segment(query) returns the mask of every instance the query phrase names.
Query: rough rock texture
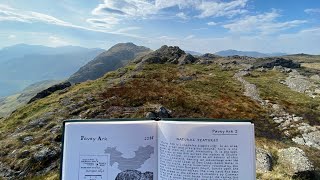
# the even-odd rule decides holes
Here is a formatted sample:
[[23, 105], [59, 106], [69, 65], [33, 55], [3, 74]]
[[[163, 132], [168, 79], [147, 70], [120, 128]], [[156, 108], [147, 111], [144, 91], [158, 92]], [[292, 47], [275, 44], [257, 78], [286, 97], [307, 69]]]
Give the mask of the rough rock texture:
[[20, 172], [11, 169], [7, 166], [0, 162], [0, 177], [2, 177], [6, 179], [14, 179], [13, 177], [14, 175], [18, 175], [19, 173]]
[[300, 66], [300, 64], [287, 59], [277, 57], [273, 57], [271, 58], [266, 58], [260, 59], [255, 63], [254, 63], [253, 67], [256, 68], [262, 68], [260, 67], [267, 68], [272, 68], [276, 66], [280, 66], [288, 68], [299, 68]]
[[317, 81], [315, 80], [310, 78], [302, 75], [298, 72], [297, 71], [293, 71], [289, 73], [289, 75], [283, 83], [284, 84], [294, 91], [301, 92], [299, 93], [304, 93], [313, 98], [319, 96], [320, 92], [320, 85], [312, 81]]
[[118, 174], [115, 180], [153, 180], [153, 174], [152, 172], [148, 172], [142, 173], [140, 171], [136, 170], [127, 170], [125, 171], [124, 171]]
[[311, 78], [310, 79], [318, 81], [320, 81], [320, 76], [318, 75], [313, 75], [309, 77]]
[[156, 105], [153, 107], [151, 107], [152, 110], [146, 114], [146, 118], [171, 118], [172, 111], [168, 109], [167, 109], [161, 105]]
[[[304, 118], [296, 115], [295, 114], [291, 114], [285, 111], [284, 108], [277, 104], [270, 103], [268, 100], [263, 100], [259, 95], [259, 93], [255, 85], [250, 83], [246, 81], [243, 77], [248, 75], [251, 72], [246, 68], [245, 70], [241, 70], [234, 75], [234, 79], [235, 78], [242, 83], [245, 89], [244, 94], [245, 95], [258, 102], [262, 105], [270, 110], [270, 116], [275, 123], [279, 124], [278, 128], [284, 133], [284, 135], [292, 139], [292, 141], [298, 144], [320, 149], [320, 127], [316, 126], [312, 126], [304, 122]], [[294, 74], [300, 76], [296, 70], [292, 70], [289, 74]], [[292, 132], [298, 133], [292, 136]]]
[[71, 86], [71, 83], [69, 82], [65, 82], [63, 83], [57, 84], [50, 87], [40, 92], [29, 101], [28, 104], [33, 102], [39, 99], [45, 98], [46, 97], [59, 90], [62, 90], [67, 88]]
[[251, 60], [256, 58], [252, 57], [246, 56], [232, 55], [234, 56], [229, 56], [226, 58], [230, 60], [231, 59], [246, 60]]
[[288, 173], [292, 174], [293, 177], [299, 177], [306, 178], [310, 179], [310, 178], [314, 177], [314, 167], [313, 165], [307, 157], [304, 152], [304, 151], [299, 148], [295, 147], [289, 147], [291, 148], [284, 149], [280, 149], [278, 153], [279, 159], [278, 157], [278, 162], [289, 169]]
[[47, 147], [45, 147], [41, 149], [33, 155], [33, 159], [37, 162], [44, 161], [58, 157], [59, 153], [56, 149], [51, 148]]
[[187, 64], [194, 63], [197, 59], [190, 54], [187, 54], [177, 46], [168, 46], [164, 45], [159, 49], [144, 56], [138, 58], [134, 60], [134, 62], [139, 63], [149, 63], [162, 64], [166, 63], [179, 64]]
[[193, 56], [190, 54], [187, 54], [183, 55], [178, 59], [179, 63], [177, 64], [182, 65], [187, 64], [191, 64], [197, 61], [197, 59]]
[[270, 171], [271, 171], [272, 167], [272, 157], [270, 153], [265, 150], [260, 148], [256, 148], [256, 171], [260, 173], [264, 173]]
[[208, 53], [204, 54], [200, 57], [203, 59], [210, 60], [215, 59], [221, 57], [219, 56], [214, 54]]
[[261, 103], [264, 101], [260, 98], [258, 90], [257, 91], [256, 85], [250, 83], [246, 81], [246, 80], [242, 77], [247, 75], [250, 73], [247, 71], [240, 71], [234, 75], [234, 79], [235, 78], [242, 83], [245, 89], [244, 95], [249, 97]]
[[142, 55], [151, 51], [150, 49], [142, 46], [138, 46], [132, 43], [119, 43], [99, 55], [82, 67], [67, 80], [73, 83], [78, 83], [83, 82], [89, 80], [93, 80], [97, 79], [101, 77], [108, 72], [115, 70], [119, 68], [123, 67], [132, 60]]
[[313, 86], [313, 85], [308, 79], [303, 76], [302, 76], [297, 72], [292, 72], [288, 74], [290, 75], [288, 76], [290, 77], [286, 78], [285, 84], [291, 89], [295, 91], [303, 93], [305, 92]]
[[302, 137], [298, 137], [292, 138], [293, 141], [298, 144], [304, 145], [315, 148], [320, 150], [320, 131], [312, 131], [314, 132], [304, 133], [303, 132]]

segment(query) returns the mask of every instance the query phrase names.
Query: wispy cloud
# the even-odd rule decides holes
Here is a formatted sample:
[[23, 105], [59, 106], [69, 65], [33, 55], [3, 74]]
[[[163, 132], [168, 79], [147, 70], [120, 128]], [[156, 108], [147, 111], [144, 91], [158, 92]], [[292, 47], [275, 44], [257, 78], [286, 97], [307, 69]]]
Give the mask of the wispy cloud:
[[132, 31], [142, 29], [139, 27], [134, 26], [132, 27], [128, 27], [119, 29], [113, 32], [118, 33], [124, 33], [131, 32]]
[[308, 14], [320, 14], [320, 8], [317, 8], [313, 9], [305, 9], [304, 12]]
[[186, 20], [190, 18], [183, 12], [180, 12], [176, 14], [176, 17]]
[[52, 16], [36, 12], [30, 11], [24, 11], [16, 9], [13, 8], [5, 5], [0, 5], [0, 21], [14, 21], [28, 23], [41, 22], [43, 23], [69, 27], [85, 29], [85, 28], [80, 26], [74, 25], [73, 24], [59, 19]]
[[105, 17], [100, 19], [98, 18], [92, 18], [85, 20], [93, 26], [99, 28], [111, 28], [115, 25], [119, 24], [119, 19], [118, 19], [114, 17]]
[[236, 0], [228, 2], [212, 1], [204, 1], [196, 7], [198, 9], [202, 11], [200, 15], [198, 15], [199, 18], [214, 17], [222, 17], [220, 16], [232, 17], [236, 15], [243, 14], [248, 12], [245, 8], [247, 4], [248, 0]]
[[270, 34], [298, 26], [307, 22], [306, 20], [295, 20], [280, 22], [277, 21], [277, 19], [280, 15], [278, 11], [276, 10], [272, 10], [271, 12], [255, 15], [248, 15], [241, 18], [233, 21], [233, 22], [223, 25], [224, 28], [229, 29], [230, 32], [241, 33], [251, 33]]
[[[138, 19], [145, 19], [159, 17], [163, 18], [162, 14], [166, 14], [169, 19], [174, 16], [182, 19], [195, 18], [222, 17], [228, 17], [230, 18], [236, 15], [243, 14], [247, 13], [246, 7], [248, 0], [234, 0], [227, 2], [220, 1], [200, 0], [157, 0], [153, 1], [145, 0], [104, 0], [103, 4], [99, 4], [96, 8], [92, 10], [92, 14], [97, 16], [101, 18], [106, 17], [111, 17], [115, 18], [119, 20]], [[168, 8], [178, 7], [179, 11], [168, 11], [167, 12]], [[194, 12], [194, 14], [189, 16], [187, 12]]]
[[48, 39], [51, 44], [55, 46], [63, 46], [73, 44], [59, 37], [55, 36], [49, 36]]
[[183, 39], [187, 40], [195, 38], [195, 35], [190, 35], [186, 37]]
[[8, 36], [8, 39], [16, 39], [16, 35], [11, 34], [11, 35]]
[[208, 22], [207, 25], [212, 26], [214, 26], [218, 24], [218, 23], [211, 21], [212, 22]]
[[26, 23], [44, 23], [46, 24], [60, 26], [72, 28], [88, 31], [103, 33], [123, 35], [126, 36], [138, 38], [142, 38], [141, 37], [133, 34], [128, 33], [128, 31], [124, 32], [111, 30], [106, 30], [106, 28], [111, 28], [113, 24], [114, 25], [119, 23], [119, 19], [112, 17], [105, 17], [101, 19], [97, 18], [98, 19], [90, 18], [92, 19], [87, 19], [87, 22], [92, 25], [92, 27], [88, 27], [76, 25], [72, 23], [67, 22], [52, 16], [45, 14], [32, 11], [24, 11], [20, 10], [4, 5], [0, 4], [0, 22], [3, 21], [10, 21]]

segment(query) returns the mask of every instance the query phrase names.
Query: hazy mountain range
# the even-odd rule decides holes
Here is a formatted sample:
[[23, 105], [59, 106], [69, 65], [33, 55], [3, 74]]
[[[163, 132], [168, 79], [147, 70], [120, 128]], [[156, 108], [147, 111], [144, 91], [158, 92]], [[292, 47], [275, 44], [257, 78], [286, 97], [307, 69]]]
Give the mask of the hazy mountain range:
[[268, 57], [279, 56], [288, 55], [285, 53], [263, 53], [255, 51], [243, 51], [231, 50], [231, 49], [229, 50], [219, 51], [214, 54], [225, 57], [228, 56], [232, 56], [237, 55], [241, 56], [258, 57]]
[[68, 78], [73, 73], [77, 71], [82, 66], [105, 50], [98, 48], [91, 49], [74, 46], [67, 46], [54, 48], [45, 46], [21, 44], [13, 46], [7, 47], [0, 50], [0, 97], [14, 94], [22, 90], [29, 85], [36, 82], [46, 80], [59, 80]]

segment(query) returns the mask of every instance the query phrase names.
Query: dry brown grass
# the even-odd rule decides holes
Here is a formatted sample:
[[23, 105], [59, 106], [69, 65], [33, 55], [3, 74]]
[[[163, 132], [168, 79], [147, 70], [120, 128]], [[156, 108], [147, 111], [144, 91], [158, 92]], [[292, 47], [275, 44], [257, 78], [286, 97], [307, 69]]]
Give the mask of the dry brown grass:
[[320, 63], [302, 63], [301, 66], [304, 67], [312, 69], [320, 70]]

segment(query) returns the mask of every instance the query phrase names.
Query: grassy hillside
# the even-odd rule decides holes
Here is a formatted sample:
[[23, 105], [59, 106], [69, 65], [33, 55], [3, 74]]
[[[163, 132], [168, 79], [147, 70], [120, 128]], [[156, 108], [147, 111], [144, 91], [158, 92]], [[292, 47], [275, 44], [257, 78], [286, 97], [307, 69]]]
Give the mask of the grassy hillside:
[[62, 81], [54, 80], [46, 80], [48, 81], [43, 81], [32, 84], [19, 93], [6, 97], [0, 99], [0, 118], [9, 116], [12, 112], [18, 108], [23, 106], [33, 97], [39, 92], [51, 86], [60, 82]]
[[[268, 110], [260, 104], [243, 95], [244, 87], [234, 78], [234, 74], [238, 71], [241, 66], [233, 66], [227, 69], [219, 64], [190, 64], [186, 65], [166, 64], [130, 64], [123, 68], [108, 73], [96, 80], [77, 84], [66, 90], [59, 91], [45, 98], [34, 102], [17, 110], [9, 117], [0, 121], [0, 161], [9, 169], [21, 177], [29, 179], [58, 179], [58, 173], [61, 139], [61, 126], [63, 120], [73, 118], [81, 119], [100, 118], [141, 118], [156, 105], [160, 104], [166, 108], [172, 110], [172, 116], [176, 118], [189, 117], [239, 119], [250, 119], [255, 123], [256, 131], [256, 145], [269, 150], [276, 156], [275, 151], [280, 148], [284, 148], [294, 145], [291, 141], [283, 136], [282, 132], [277, 129], [277, 124], [269, 117]], [[312, 116], [311, 121], [315, 124], [319, 123], [319, 98], [313, 99], [294, 92], [278, 83], [279, 79], [286, 78], [285, 74], [269, 71], [265, 73], [256, 71], [245, 79], [256, 84], [261, 93], [261, 97], [265, 98], [283, 105], [291, 111], [299, 115], [307, 117]], [[283, 167], [278, 166], [276, 160], [273, 172], [258, 176], [264, 179], [291, 179]], [[313, 162], [316, 168], [320, 168], [320, 158], [316, 149], [301, 146]], [[49, 152], [40, 158], [39, 152]]]

